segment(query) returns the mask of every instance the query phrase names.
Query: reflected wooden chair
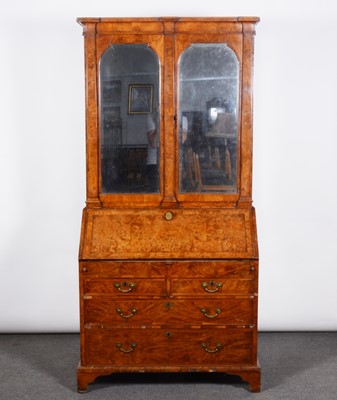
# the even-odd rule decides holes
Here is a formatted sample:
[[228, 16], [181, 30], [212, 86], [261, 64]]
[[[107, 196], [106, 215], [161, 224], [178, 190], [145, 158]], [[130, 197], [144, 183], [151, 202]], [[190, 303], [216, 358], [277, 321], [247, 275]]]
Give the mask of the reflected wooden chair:
[[[192, 160], [193, 170], [192, 174], [195, 178], [195, 182], [194, 187], [197, 192], [216, 192], [231, 191], [234, 189], [234, 185], [222, 184], [203, 184], [199, 157], [197, 153], [192, 152]], [[219, 175], [220, 172], [221, 174], [220, 156], [216, 162], [216, 166], [217, 167], [209, 170]], [[230, 160], [226, 162], [226, 157], [225, 160], [225, 175], [230, 174], [232, 177], [232, 172], [228, 170], [229, 167], [231, 171]], [[219, 155], [219, 148], [218, 150], [218, 157]], [[217, 168], [218, 167], [220, 164], [220, 168]]]
[[195, 160], [195, 154], [190, 146], [187, 150], [186, 163], [186, 176], [189, 188], [195, 191], [198, 184], [198, 181], [196, 165]]

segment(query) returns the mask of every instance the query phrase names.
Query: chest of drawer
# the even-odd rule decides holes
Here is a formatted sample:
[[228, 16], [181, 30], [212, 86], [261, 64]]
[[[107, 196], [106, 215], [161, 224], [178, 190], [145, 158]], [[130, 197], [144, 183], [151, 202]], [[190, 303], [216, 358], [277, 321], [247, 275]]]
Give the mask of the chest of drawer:
[[86, 324], [111, 325], [118, 325], [122, 324], [135, 325], [150, 325], [154, 324], [161, 325], [167, 324], [194, 325], [204, 325], [208, 324], [219, 325], [252, 325], [254, 320], [253, 307], [254, 300], [250, 298], [236, 299], [222, 299], [210, 300], [201, 298], [189, 300], [171, 300], [167, 301], [162, 299], [158, 300], [121, 300], [96, 298], [86, 299], [86, 306], [84, 312], [84, 319]]
[[121, 329], [117, 331], [100, 330], [87, 330], [85, 334], [86, 360], [87, 365], [105, 365], [142, 367], [154, 365], [177, 366], [188, 366], [192, 369], [201, 365], [214, 366], [235, 365], [249, 363], [252, 358], [251, 349], [252, 329], [232, 330], [219, 329], [215, 330], [176, 330], [154, 329], [125, 330]]

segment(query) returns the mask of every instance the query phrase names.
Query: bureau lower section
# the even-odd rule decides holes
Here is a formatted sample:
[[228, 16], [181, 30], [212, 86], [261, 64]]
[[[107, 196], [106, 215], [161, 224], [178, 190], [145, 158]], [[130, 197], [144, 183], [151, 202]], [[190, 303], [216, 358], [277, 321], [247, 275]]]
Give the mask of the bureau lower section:
[[221, 260], [208, 261], [202, 260], [170, 261], [140, 261], [80, 261], [81, 327], [81, 361], [78, 371], [78, 391], [86, 391], [88, 384], [94, 381], [97, 376], [110, 374], [116, 372], [206, 372], [221, 372], [239, 375], [249, 383], [252, 391], [260, 391], [260, 370], [257, 363], [257, 287], [258, 265], [256, 260], [225, 261]]

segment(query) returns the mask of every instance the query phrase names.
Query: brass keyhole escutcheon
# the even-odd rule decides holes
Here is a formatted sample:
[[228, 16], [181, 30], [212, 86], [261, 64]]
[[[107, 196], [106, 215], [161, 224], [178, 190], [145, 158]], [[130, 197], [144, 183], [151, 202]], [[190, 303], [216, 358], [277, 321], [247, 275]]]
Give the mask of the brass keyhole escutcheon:
[[164, 302], [164, 307], [166, 310], [170, 310], [173, 306], [173, 303], [171, 302], [166, 302], [165, 304]]
[[166, 336], [164, 337], [170, 338], [174, 335], [170, 332], [166, 332], [164, 335]]
[[169, 221], [173, 219], [173, 213], [170, 211], [169, 211], [165, 213], [164, 216], [167, 221]]

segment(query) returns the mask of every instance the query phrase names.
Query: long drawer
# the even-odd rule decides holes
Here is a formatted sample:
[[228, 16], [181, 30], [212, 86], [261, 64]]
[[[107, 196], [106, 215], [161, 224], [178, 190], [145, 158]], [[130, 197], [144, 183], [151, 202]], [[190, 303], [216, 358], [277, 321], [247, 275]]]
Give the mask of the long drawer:
[[219, 277], [251, 279], [254, 271], [254, 262], [245, 260], [240, 261], [230, 260], [232, 261], [216, 260], [194, 260], [178, 261], [174, 260], [158, 261], [145, 261], [141, 260], [137, 261], [113, 261], [80, 261], [80, 273], [86, 276], [91, 277], [95, 276], [99, 277], [114, 278], [120, 277], [157, 278], [168, 276], [185, 278], [189, 277], [193, 278], [202, 277]]
[[85, 354], [87, 366], [93, 365], [135, 366], [148, 366], [152, 365], [173, 366], [194, 366], [201, 365], [216, 366], [248, 364], [252, 361], [252, 351], [251, 346], [253, 334], [253, 329], [229, 330], [224, 329], [212, 330], [169, 330], [159, 329], [107, 330], [86, 330], [85, 335]]
[[100, 324], [105, 325], [114, 324], [145, 325], [156, 324], [160, 325], [165, 324], [186, 324], [190, 325], [197, 324], [247, 325], [252, 325], [254, 320], [253, 307], [254, 298], [249, 298], [217, 299], [211, 300], [203, 298], [184, 300], [177, 300], [173, 299], [169, 300], [162, 299], [140, 300], [136, 299], [132, 300], [92, 298], [85, 301], [84, 320], [86, 324]]

